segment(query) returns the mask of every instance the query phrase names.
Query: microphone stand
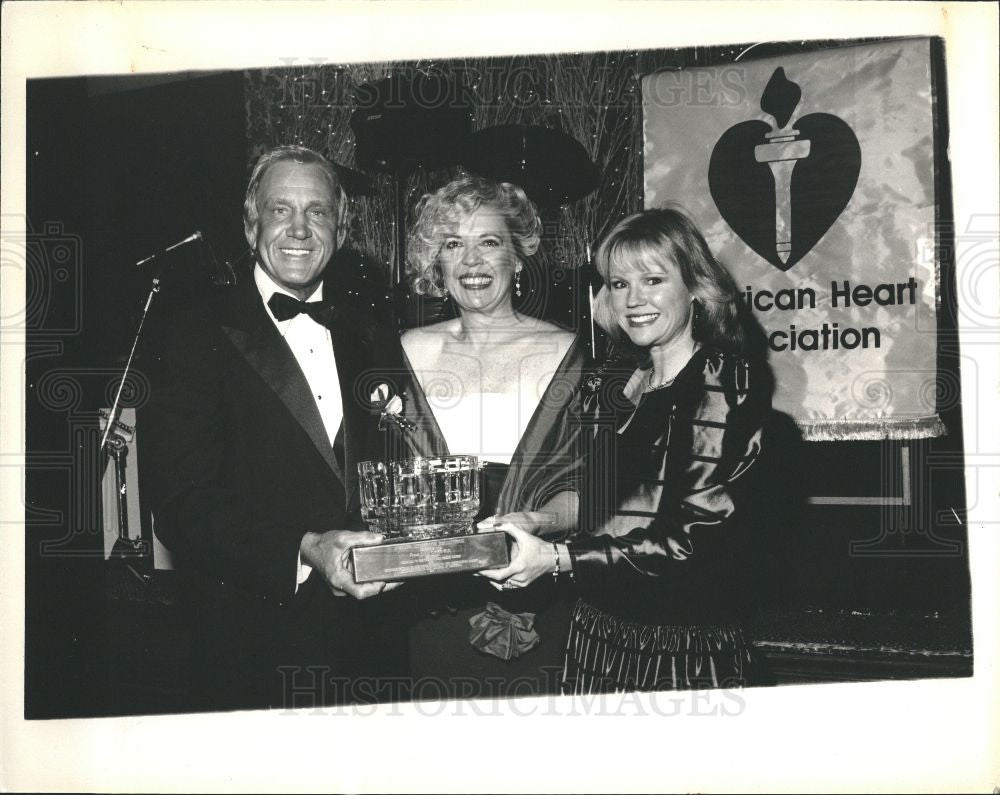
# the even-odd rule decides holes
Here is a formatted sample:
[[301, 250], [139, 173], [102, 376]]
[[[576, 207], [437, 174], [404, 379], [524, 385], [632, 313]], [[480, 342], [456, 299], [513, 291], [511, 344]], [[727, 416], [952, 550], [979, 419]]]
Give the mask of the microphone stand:
[[118, 536], [111, 552], [112, 559], [125, 561], [127, 569], [146, 585], [153, 579], [149, 573], [138, 571], [127, 559], [143, 559], [146, 565], [142, 568], [150, 568], [146, 559], [148, 550], [147, 543], [140, 537], [132, 538], [129, 532], [127, 514], [126, 462], [128, 450], [126, 444], [132, 439], [131, 428], [119, 421], [121, 410], [121, 398], [125, 384], [130, 373], [146, 319], [154, 297], [160, 290], [160, 278], [154, 275], [151, 286], [119, 385], [108, 418], [100, 446], [101, 454], [110, 455], [114, 462], [116, 484], [118, 519]]
[[[147, 316], [154, 298], [160, 291], [160, 270], [153, 273], [151, 286], [107, 421], [100, 445], [101, 455], [109, 455], [114, 460], [117, 498], [118, 524], [118, 536], [111, 552], [111, 559], [125, 561], [127, 569], [143, 583], [148, 584], [153, 580], [150, 571], [152, 562], [147, 541], [140, 536], [132, 539], [129, 531], [127, 517], [127, 483], [126, 474], [127, 444], [133, 437], [133, 430], [120, 421], [122, 394], [133, 364]], [[136, 268], [155, 260], [161, 260], [168, 253], [189, 243], [203, 240], [202, 232], [196, 230], [193, 234], [137, 262]], [[138, 571], [127, 559], [142, 561], [145, 572]]]
[[154, 297], [160, 291], [160, 279], [155, 275], [152, 280], [152, 285], [145, 304], [134, 340], [110, 411], [109, 420], [102, 437], [100, 449], [105, 452], [109, 452], [106, 448], [112, 427], [118, 424], [121, 408], [120, 404], [122, 392], [131, 368], [141, 336], [144, 324]]
[[[147, 299], [139, 325], [111, 411], [108, 424], [101, 442], [101, 451], [105, 450], [111, 428], [117, 423], [120, 410], [120, 400], [125, 383], [134, 358], [141, 335], [144, 322], [148, 313], [154, 296], [159, 292], [160, 286], [159, 276], [154, 272], [151, 289]], [[203, 240], [202, 232], [196, 230], [193, 234], [157, 252], [138, 261], [134, 267], [140, 267], [150, 262], [161, 258], [170, 252], [191, 242]]]
[[[111, 554], [112, 559], [141, 558], [148, 565], [150, 561], [146, 542], [140, 537], [134, 540], [129, 533], [127, 519], [127, 488], [126, 473], [127, 443], [132, 437], [132, 429], [120, 422], [122, 392], [131, 370], [147, 316], [154, 298], [160, 291], [160, 271], [154, 271], [151, 286], [130, 351], [108, 418], [100, 446], [101, 455], [111, 455], [115, 463], [119, 533]], [[155, 260], [161, 260], [168, 253], [189, 243], [203, 240], [202, 232], [196, 230], [193, 234], [137, 262], [136, 268]], [[151, 575], [139, 573], [131, 564], [127, 564], [129, 570], [147, 584], [151, 579]]]

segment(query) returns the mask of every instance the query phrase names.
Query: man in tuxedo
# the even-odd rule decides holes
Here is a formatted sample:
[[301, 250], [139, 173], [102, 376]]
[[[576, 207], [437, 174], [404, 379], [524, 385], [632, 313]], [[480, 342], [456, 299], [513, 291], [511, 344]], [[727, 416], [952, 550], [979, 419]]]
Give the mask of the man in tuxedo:
[[349, 547], [379, 541], [360, 522], [357, 461], [383, 457], [386, 445], [369, 402], [371, 384], [390, 383], [400, 369], [398, 337], [333, 293], [327, 267], [346, 236], [348, 202], [332, 165], [318, 153], [302, 147], [283, 146], [262, 155], [251, 176], [244, 206], [245, 235], [256, 259], [252, 270], [239, 275], [237, 285], [183, 310], [173, 318], [143, 422], [156, 533], [173, 554], [192, 618], [195, 709], [297, 706], [398, 699], [406, 667], [406, 634], [393, 583], [356, 584], [347, 563]]

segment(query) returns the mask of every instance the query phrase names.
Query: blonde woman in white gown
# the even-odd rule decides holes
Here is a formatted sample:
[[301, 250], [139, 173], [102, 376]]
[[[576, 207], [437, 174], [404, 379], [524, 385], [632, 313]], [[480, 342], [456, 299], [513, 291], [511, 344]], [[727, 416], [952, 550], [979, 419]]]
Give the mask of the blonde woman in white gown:
[[[407, 331], [401, 339], [410, 374], [406, 414], [418, 425], [411, 437], [411, 452], [421, 454], [470, 454], [484, 462], [480, 516], [517, 514], [518, 524], [543, 537], [562, 538], [577, 520], [575, 435], [581, 426], [566, 411], [586, 366], [585, 355], [570, 331], [515, 310], [515, 298], [521, 294], [523, 269], [540, 244], [541, 223], [535, 207], [519, 187], [465, 176], [422, 198], [408, 243], [408, 268], [413, 288], [419, 294], [450, 298], [459, 312], [456, 318]], [[538, 583], [529, 590], [496, 592], [485, 579], [467, 574], [430, 578], [417, 584], [413, 594], [419, 615], [411, 635], [415, 698], [504, 696], [556, 691], [569, 605], [554, 582]]]

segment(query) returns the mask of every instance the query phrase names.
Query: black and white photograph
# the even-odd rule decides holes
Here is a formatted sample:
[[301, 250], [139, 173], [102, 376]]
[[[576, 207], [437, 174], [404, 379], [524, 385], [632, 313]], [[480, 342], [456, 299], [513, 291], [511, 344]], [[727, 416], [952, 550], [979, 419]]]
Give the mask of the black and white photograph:
[[[716, 3], [586, 4], [574, 33], [571, 7], [433, 3], [4, 4], [3, 392], [3, 602], [5, 787], [24, 790], [683, 791], [979, 791], [1000, 786], [996, 714], [998, 268], [996, 6], [953, 3]], [[49, 61], [25, 46], [52, 22]]]

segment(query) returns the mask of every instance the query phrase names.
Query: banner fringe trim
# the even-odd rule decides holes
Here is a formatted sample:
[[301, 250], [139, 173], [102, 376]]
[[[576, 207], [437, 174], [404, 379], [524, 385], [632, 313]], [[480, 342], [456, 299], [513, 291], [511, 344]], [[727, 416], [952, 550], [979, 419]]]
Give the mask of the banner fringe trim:
[[833, 421], [796, 421], [804, 441], [868, 441], [922, 439], [939, 437], [947, 434], [947, 428], [936, 414], [930, 417], [914, 419], [887, 418], [875, 420], [851, 421], [847, 420]]

